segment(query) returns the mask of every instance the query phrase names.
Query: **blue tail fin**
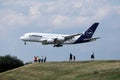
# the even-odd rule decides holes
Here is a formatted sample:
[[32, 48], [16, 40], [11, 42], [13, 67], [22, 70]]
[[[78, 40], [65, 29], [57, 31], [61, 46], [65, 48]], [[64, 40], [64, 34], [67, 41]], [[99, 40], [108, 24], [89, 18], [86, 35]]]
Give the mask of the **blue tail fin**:
[[91, 27], [87, 29], [83, 35], [84, 35], [84, 38], [91, 38], [93, 35], [99, 23], [94, 23]]
[[85, 42], [84, 41], [85, 39], [89, 39], [92, 38], [93, 35], [96, 29], [99, 24], [100, 23], [94, 23], [93, 25], [84, 32], [85, 33], [81, 35], [78, 40], [75, 41], [75, 43]]

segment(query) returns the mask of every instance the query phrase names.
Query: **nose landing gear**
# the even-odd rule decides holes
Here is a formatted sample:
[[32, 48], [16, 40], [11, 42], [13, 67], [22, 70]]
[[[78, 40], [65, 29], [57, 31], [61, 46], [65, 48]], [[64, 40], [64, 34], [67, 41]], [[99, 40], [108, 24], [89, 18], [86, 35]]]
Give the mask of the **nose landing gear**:
[[24, 45], [26, 45], [26, 41], [24, 41]]

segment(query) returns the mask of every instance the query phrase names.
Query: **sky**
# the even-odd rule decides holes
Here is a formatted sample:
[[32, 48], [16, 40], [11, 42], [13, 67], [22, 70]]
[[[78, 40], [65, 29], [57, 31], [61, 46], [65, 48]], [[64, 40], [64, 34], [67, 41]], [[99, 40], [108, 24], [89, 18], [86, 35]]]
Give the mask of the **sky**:
[[[68, 61], [69, 59], [69, 54], [71, 53], [76, 56], [76, 60], [79, 61], [83, 61], [90, 60], [90, 56], [92, 51], [94, 51], [96, 60], [120, 60], [120, 35], [119, 37], [120, 31], [120, 0], [0, 0], [0, 56], [8, 55], [16, 56], [20, 59], [25, 62], [29, 62], [33, 61], [33, 57], [36, 56], [45, 56], [47, 57], [47, 61]], [[24, 42], [20, 40], [20, 36], [21, 36], [26, 33], [31, 32], [49, 33], [62, 34], [72, 34], [81, 33], [83, 32], [95, 22], [99, 22], [99, 25], [93, 37], [102, 37], [96, 41], [88, 43], [72, 45], [65, 45], [62, 47], [56, 48], [52, 46], [54, 45], [43, 45], [40, 43], [29, 43], [28, 41], [27, 45], [24, 45]]]

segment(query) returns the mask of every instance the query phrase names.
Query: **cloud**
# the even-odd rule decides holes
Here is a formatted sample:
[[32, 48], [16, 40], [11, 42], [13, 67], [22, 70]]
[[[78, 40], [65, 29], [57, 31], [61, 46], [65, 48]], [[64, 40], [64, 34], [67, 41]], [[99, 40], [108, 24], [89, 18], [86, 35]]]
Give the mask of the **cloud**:
[[115, 6], [114, 8], [113, 6], [113, 11], [118, 14], [120, 15], [120, 6]]
[[15, 11], [11, 10], [6, 10], [1, 13], [3, 14], [0, 14], [1, 15], [0, 18], [0, 30], [1, 32], [0, 33], [5, 33], [7, 30], [7, 33], [9, 29], [9, 33], [12, 29], [16, 29], [20, 27], [21, 26], [27, 26], [25, 25], [29, 24], [29, 19], [27, 18], [28, 17], [23, 14], [24, 13], [19, 13]]
[[56, 15], [54, 19], [53, 20], [53, 25], [56, 26], [64, 25], [64, 24], [68, 19], [68, 17], [67, 16], [59, 15], [57, 17]]
[[31, 19], [35, 19], [40, 17], [41, 16], [40, 7], [41, 9], [41, 5], [42, 4], [38, 3], [33, 5], [29, 8], [29, 16], [27, 16]]
[[13, 0], [9, 0], [7, 1], [3, 1], [1, 2], [0, 19], [0, 29], [1, 31], [6, 29], [7, 28], [13, 27], [17, 29], [19, 27], [31, 26], [32, 28], [31, 24], [33, 24], [37, 27], [42, 27], [49, 26], [45, 28], [47, 29], [50, 28], [65, 28], [78, 26], [88, 24], [96, 21], [100, 21], [111, 14], [120, 14], [120, 10], [119, 12], [120, 6], [118, 5], [112, 5], [106, 0], [100, 1], [102, 0], [96, 0], [98, 1], [92, 0], [69, 0], [69, 3], [68, 0], [64, 0], [48, 1], [40, 1], [34, 0], [36, 1], [27, 0], [23, 1], [19, 0], [15, 1]]
[[[67, 27], [67, 26], [71, 27], [79, 25], [83, 24], [82, 25], [89, 23], [88, 24], [92, 22], [98, 22], [102, 20], [102, 18], [103, 20], [105, 16], [106, 17], [111, 11], [111, 7], [104, 6], [104, 7], [97, 8], [94, 10], [89, 9], [91, 10], [88, 9], [86, 10], [84, 8], [83, 12], [79, 13], [82, 15], [76, 15], [78, 16], [74, 15], [74, 16], [60, 15], [60, 14], [56, 16], [55, 17], [53, 20], [53, 25], [56, 26], [61, 26], [59, 27], [63, 26]], [[87, 11], [91, 11], [89, 13]], [[85, 13], [84, 15], [82, 14]], [[89, 14], [90, 13], [92, 14]]]
[[5, 23], [9, 26], [10, 25], [20, 25], [26, 23], [25, 21], [27, 21], [25, 16], [21, 13], [17, 13], [13, 11], [8, 11], [9, 13], [2, 18], [3, 23]]

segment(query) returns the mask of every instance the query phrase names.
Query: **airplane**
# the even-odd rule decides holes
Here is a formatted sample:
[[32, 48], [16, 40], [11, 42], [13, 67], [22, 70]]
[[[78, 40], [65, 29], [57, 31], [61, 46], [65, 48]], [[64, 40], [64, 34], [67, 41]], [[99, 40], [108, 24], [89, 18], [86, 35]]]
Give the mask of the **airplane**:
[[99, 24], [100, 23], [95, 23], [90, 27], [83, 33], [74, 34], [70, 35], [56, 34], [42, 33], [25, 33], [22, 37], [21, 35], [20, 39], [25, 42], [24, 43], [26, 46], [26, 42], [41, 42], [43, 46], [44, 45], [53, 44], [53, 47], [61, 47], [65, 44], [73, 44], [84, 43], [93, 41], [97, 41], [95, 40], [100, 38], [98, 37], [92, 38], [93, 35], [95, 31]]

